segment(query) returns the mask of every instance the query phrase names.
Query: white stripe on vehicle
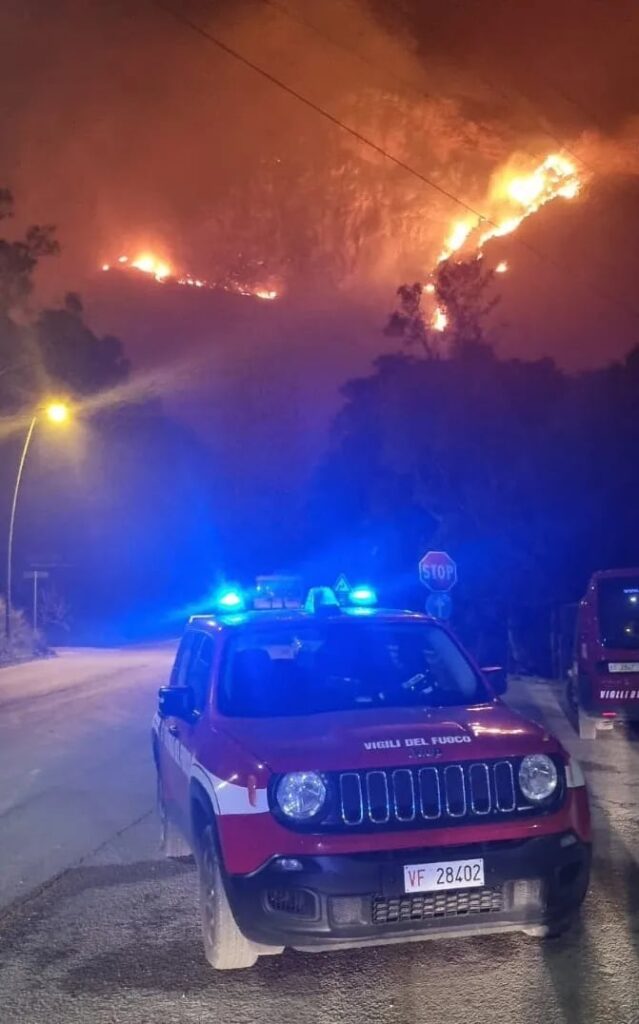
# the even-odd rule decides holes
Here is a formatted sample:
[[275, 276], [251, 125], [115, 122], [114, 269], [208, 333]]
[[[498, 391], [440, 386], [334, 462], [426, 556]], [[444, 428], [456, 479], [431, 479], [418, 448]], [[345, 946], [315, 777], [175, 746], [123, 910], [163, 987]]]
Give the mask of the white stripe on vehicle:
[[211, 799], [216, 813], [220, 815], [236, 814], [251, 815], [269, 812], [267, 792], [266, 788], [254, 788], [250, 793], [248, 787], [240, 785], [233, 778], [225, 780], [215, 775], [194, 759], [188, 748], [180, 741], [179, 737], [172, 734], [164, 727], [161, 731], [161, 737], [165, 750], [180, 769], [189, 778], [193, 777], [199, 781]]
[[222, 815], [238, 814], [249, 815], [269, 813], [269, 808], [266, 788], [255, 788], [250, 795], [248, 787], [239, 785], [231, 779], [227, 780], [221, 779], [198, 762], [194, 761], [192, 767], [192, 776], [202, 784], [212, 800], [216, 813]]

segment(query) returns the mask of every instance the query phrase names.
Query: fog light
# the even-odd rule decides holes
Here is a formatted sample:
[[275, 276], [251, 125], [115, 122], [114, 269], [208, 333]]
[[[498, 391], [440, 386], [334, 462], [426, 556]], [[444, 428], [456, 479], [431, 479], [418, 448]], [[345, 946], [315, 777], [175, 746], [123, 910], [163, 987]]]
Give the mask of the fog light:
[[295, 858], [279, 858], [276, 862], [276, 866], [280, 871], [291, 872], [302, 871], [303, 867], [302, 862]]
[[560, 847], [565, 848], [572, 846], [576, 844], [577, 840], [575, 835], [571, 833], [562, 836], [560, 840]]

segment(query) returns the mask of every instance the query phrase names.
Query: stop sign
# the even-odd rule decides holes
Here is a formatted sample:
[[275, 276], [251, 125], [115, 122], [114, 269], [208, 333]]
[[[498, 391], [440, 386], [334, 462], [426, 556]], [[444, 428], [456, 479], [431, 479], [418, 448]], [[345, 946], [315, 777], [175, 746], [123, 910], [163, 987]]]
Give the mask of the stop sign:
[[432, 591], [446, 592], [452, 589], [457, 581], [457, 565], [447, 552], [437, 551], [430, 551], [419, 561], [419, 574], [421, 582]]

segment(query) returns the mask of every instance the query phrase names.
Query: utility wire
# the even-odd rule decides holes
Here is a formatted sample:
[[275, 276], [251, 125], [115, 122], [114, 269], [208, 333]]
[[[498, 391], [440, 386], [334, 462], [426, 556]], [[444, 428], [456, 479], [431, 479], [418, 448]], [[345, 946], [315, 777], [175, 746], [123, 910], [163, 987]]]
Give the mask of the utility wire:
[[397, 81], [406, 88], [416, 92], [427, 99], [435, 99], [436, 97], [411, 80], [384, 66], [378, 64], [368, 58], [358, 50], [348, 46], [320, 28], [313, 22], [293, 11], [284, 3], [279, 0], [257, 0], [260, 2], [307, 29], [333, 46], [354, 57], [359, 61], [374, 70], [377, 74], [381, 72]]
[[411, 166], [359, 132], [319, 105], [240, 53], [198, 24], [160, 0], [150, 0], [154, 5], [230, 56], [237, 60], [318, 114], [322, 117], [386, 159], [478, 218], [480, 222], [488, 224], [493, 227], [498, 226], [488, 217]]
[[[435, 101], [439, 98], [416, 82], [383, 65], [378, 64], [364, 56], [360, 51], [346, 45], [321, 29], [312, 22], [292, 10], [284, 3], [279, 0], [255, 0], [278, 12], [283, 16], [304, 27], [333, 46], [354, 57], [359, 61], [374, 70], [377, 74], [381, 72], [407, 89], [428, 100]], [[536, 115], [539, 124], [544, 134], [578, 162], [588, 166], [581, 158], [570, 152], [562, 141], [541, 125], [540, 115]], [[477, 72], [473, 75], [488, 88], [508, 101], [510, 97], [501, 91], [490, 81], [481, 77]], [[398, 11], [406, 14], [407, 12], [397, 4], [392, 4]], [[528, 104], [532, 105], [529, 98], [520, 93], [522, 97]], [[529, 154], [534, 157], [533, 153]]]
[[[478, 218], [478, 224], [482, 223], [497, 228], [497, 224], [488, 217], [463, 200], [385, 149], [262, 67], [251, 60], [190, 18], [161, 0], [150, 0], [152, 5], [228, 55], [259, 75], [316, 113], [329, 122], [427, 186], [447, 198], [466, 211]], [[622, 299], [606, 293], [596, 284], [590, 283], [591, 291], [609, 304], [616, 305], [635, 319], [639, 319], [639, 312]], [[562, 272], [562, 264], [514, 234], [514, 241], [537, 257], [543, 263], [547, 263]]]
[[[594, 175], [598, 172], [583, 158], [570, 149], [566, 142], [546, 126], [544, 114], [536, 101], [514, 84], [512, 88], [530, 107], [538, 127], [541, 131], [575, 161], [581, 164]], [[462, 65], [459, 60], [455, 61], [447, 58], [448, 62], [476, 79], [507, 103], [511, 103], [511, 95], [484, 74]], [[411, 16], [411, 12], [406, 8], [400, 0], [385, 0], [386, 3], [405, 18]], [[549, 80], [545, 79], [551, 88], [557, 92], [567, 101], [579, 106], [571, 97], [565, 95]], [[272, 0], [260, 0], [264, 3], [272, 2]]]

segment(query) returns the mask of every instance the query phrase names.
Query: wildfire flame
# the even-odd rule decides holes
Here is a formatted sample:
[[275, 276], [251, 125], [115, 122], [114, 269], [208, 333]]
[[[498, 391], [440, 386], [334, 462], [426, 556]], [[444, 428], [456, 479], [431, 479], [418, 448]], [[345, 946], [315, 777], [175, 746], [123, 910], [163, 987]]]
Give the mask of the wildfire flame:
[[[482, 257], [484, 247], [490, 240], [508, 235], [517, 230], [523, 221], [557, 198], [572, 199], [579, 195], [583, 184], [583, 179], [574, 163], [561, 154], [551, 153], [528, 174], [516, 174], [507, 167], [495, 175], [487, 202], [488, 212], [486, 217], [468, 217], [454, 222], [437, 261], [438, 265], [463, 249], [474, 251], [476, 259]], [[433, 330], [441, 332], [447, 327], [446, 312], [437, 306], [432, 314], [431, 325]], [[504, 259], [495, 268], [496, 273], [506, 273], [509, 265]], [[426, 291], [433, 295], [435, 287], [431, 280], [426, 286]]]
[[448, 318], [446, 312], [441, 307], [437, 307], [434, 314], [431, 327], [436, 331], [441, 332], [445, 330], [448, 324]]
[[[270, 301], [278, 298], [278, 291], [271, 288], [260, 286], [255, 287], [233, 283], [214, 283], [201, 278], [194, 277], [189, 273], [176, 273], [169, 262], [149, 252], [142, 252], [134, 258], [124, 255], [119, 256], [115, 264], [115, 268], [130, 269], [143, 273], [152, 277], [159, 283], [171, 282], [178, 285], [211, 290], [219, 289]], [[105, 262], [102, 266], [102, 272], [107, 272], [113, 269], [114, 265]]]

